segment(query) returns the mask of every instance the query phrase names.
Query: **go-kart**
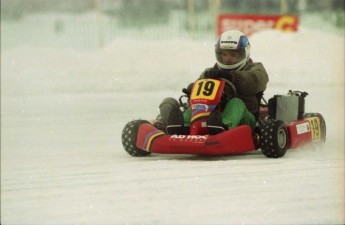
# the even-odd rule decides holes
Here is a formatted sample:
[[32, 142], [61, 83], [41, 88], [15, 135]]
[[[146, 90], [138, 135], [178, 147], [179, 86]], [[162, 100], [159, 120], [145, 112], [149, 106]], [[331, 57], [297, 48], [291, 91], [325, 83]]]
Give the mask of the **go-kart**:
[[[241, 125], [231, 129], [227, 130], [222, 127], [216, 127], [208, 124], [208, 119], [214, 110], [221, 110], [220, 103], [226, 93], [225, 89], [230, 90], [233, 96], [236, 96], [236, 88], [232, 83], [224, 79], [199, 79], [194, 84], [190, 92], [181, 96], [179, 100], [181, 107], [185, 109], [190, 107], [192, 112], [191, 123], [189, 127], [178, 127], [182, 125], [170, 124], [163, 126], [155, 120], [150, 121], [144, 120], [135, 120], [126, 124], [122, 132], [122, 143], [125, 150], [132, 156], [147, 156], [152, 153], [167, 154], [224, 155], [238, 154], [250, 152], [260, 149], [265, 156], [269, 158], [276, 158], [283, 157], [288, 149], [296, 148], [306, 144], [317, 143], [323, 143], [326, 139], [326, 124], [324, 119], [320, 113], [304, 113], [305, 98], [309, 93], [297, 91], [290, 91], [285, 95], [276, 95], [267, 101], [259, 94], [260, 106], [256, 116], [256, 126], [253, 130], [249, 125]], [[187, 99], [186, 103], [181, 99]]]

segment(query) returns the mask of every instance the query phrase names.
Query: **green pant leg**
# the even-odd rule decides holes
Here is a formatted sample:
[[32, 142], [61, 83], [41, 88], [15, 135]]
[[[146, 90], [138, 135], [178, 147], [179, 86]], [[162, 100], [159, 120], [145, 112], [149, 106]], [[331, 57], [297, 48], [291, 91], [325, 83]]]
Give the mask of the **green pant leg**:
[[228, 126], [228, 128], [234, 128], [238, 126], [239, 125], [243, 125], [245, 124], [251, 126], [253, 129], [255, 126], [255, 118], [253, 114], [249, 112], [244, 103], [241, 99], [237, 98], [232, 98], [226, 105], [222, 113], [222, 119], [224, 124]]
[[250, 112], [249, 112], [246, 107], [245, 113], [240, 123], [240, 125], [248, 125], [253, 129], [254, 129], [256, 124], [255, 120], [255, 116]]
[[185, 111], [183, 112], [184, 124], [184, 126], [190, 126], [191, 122], [191, 109], [190, 107]]

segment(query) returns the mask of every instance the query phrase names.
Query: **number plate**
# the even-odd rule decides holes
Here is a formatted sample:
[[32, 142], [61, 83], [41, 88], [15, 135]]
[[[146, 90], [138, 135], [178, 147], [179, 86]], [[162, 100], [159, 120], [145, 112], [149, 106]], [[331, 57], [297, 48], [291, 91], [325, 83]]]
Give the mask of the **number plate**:
[[317, 117], [309, 117], [311, 118], [306, 118], [307, 121], [308, 119], [310, 126], [312, 138], [312, 140], [320, 140], [321, 138], [321, 132], [320, 119]]
[[209, 79], [200, 79], [202, 80], [197, 80], [194, 86], [191, 96], [191, 100], [198, 99], [203, 98], [201, 99], [213, 100], [215, 99], [217, 92], [218, 89], [220, 85], [220, 81], [219, 80]]

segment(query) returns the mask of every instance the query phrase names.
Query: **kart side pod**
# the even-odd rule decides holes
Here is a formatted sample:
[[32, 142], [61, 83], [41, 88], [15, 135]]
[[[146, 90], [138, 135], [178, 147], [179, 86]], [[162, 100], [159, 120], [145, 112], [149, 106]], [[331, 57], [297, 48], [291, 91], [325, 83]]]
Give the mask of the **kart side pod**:
[[308, 113], [304, 114], [302, 119], [289, 122], [285, 123], [283, 121], [279, 120], [270, 119], [263, 123], [260, 129], [260, 145], [262, 152], [266, 157], [273, 158], [278, 158], [284, 156], [287, 150], [295, 148], [300, 147], [307, 144], [316, 143], [316, 144], [325, 142], [326, 138], [326, 125], [324, 120], [321, 114], [315, 113]]
[[326, 140], [326, 124], [324, 119], [321, 114], [317, 113], [305, 113], [303, 119], [291, 122], [286, 124], [289, 133], [290, 139], [289, 144], [289, 148], [296, 148], [306, 144], [315, 143], [324, 143]]

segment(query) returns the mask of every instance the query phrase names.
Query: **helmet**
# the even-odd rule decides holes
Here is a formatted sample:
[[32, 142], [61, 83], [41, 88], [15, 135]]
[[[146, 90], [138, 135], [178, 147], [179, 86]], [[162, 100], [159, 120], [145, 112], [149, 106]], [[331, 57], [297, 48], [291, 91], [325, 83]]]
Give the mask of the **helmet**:
[[215, 53], [217, 61], [217, 65], [220, 69], [231, 70], [241, 70], [245, 66], [249, 59], [250, 51], [250, 45], [247, 36], [243, 33], [237, 30], [230, 30], [221, 34], [216, 43], [215, 48]]

